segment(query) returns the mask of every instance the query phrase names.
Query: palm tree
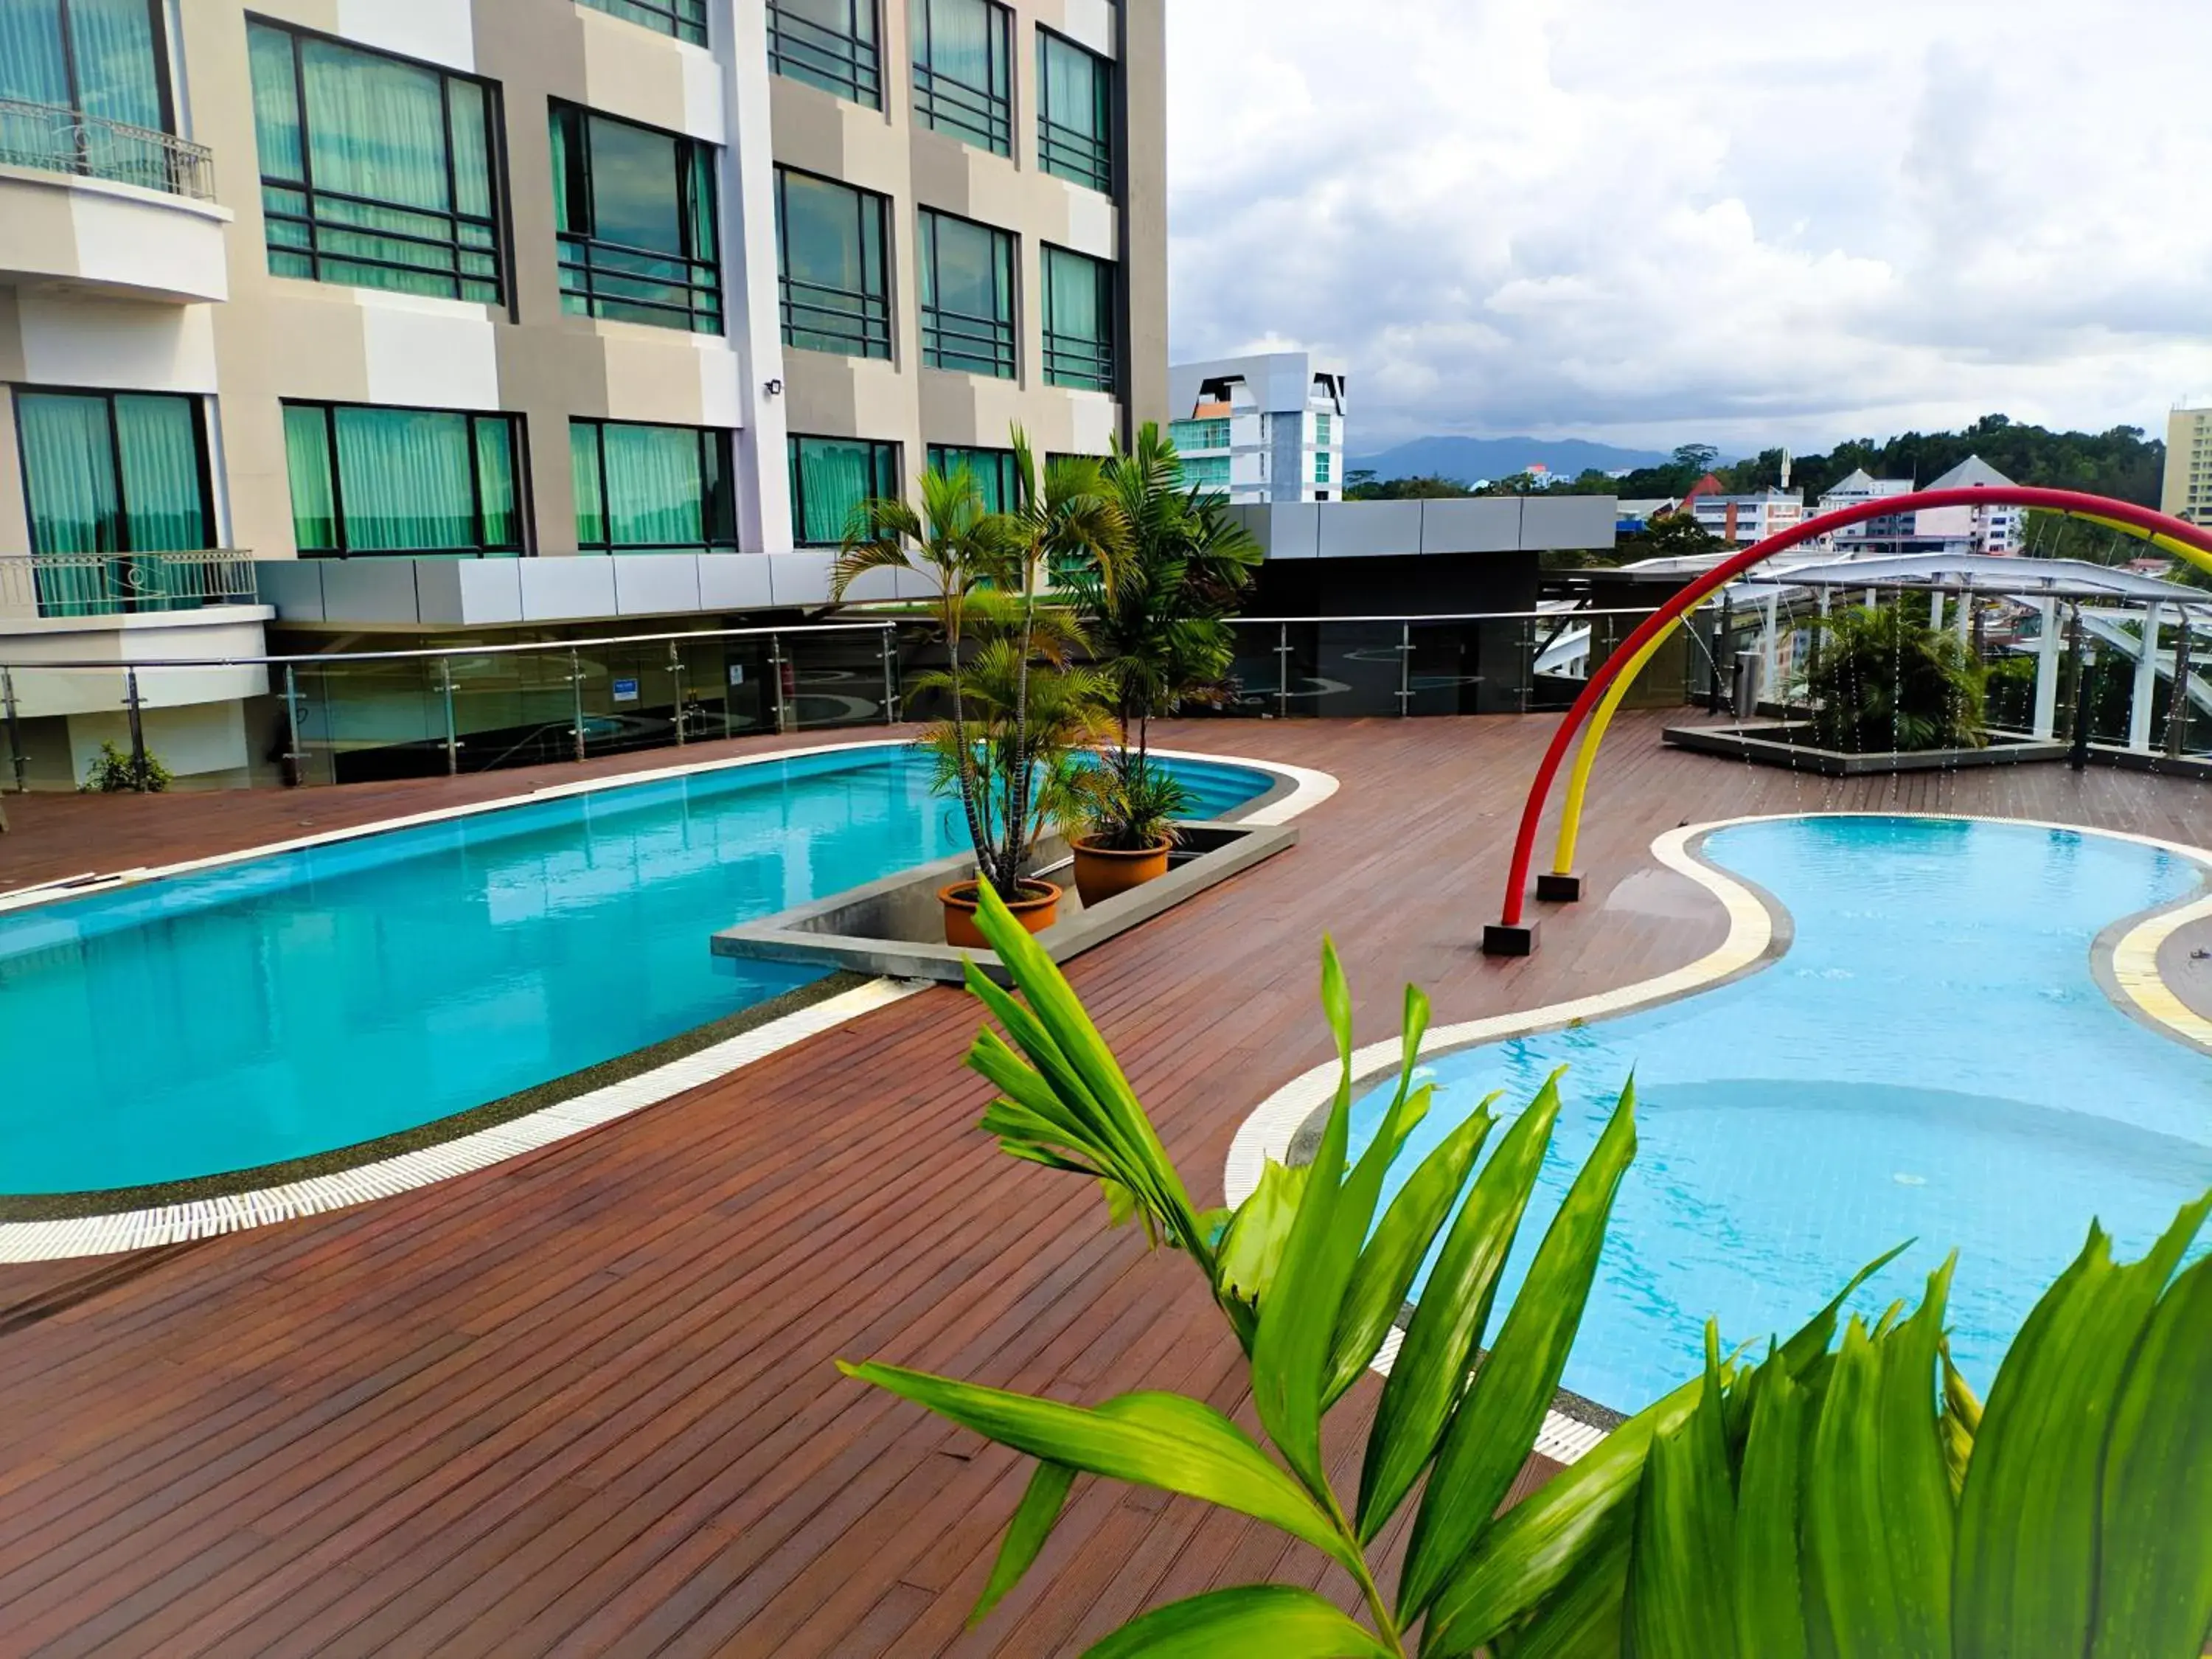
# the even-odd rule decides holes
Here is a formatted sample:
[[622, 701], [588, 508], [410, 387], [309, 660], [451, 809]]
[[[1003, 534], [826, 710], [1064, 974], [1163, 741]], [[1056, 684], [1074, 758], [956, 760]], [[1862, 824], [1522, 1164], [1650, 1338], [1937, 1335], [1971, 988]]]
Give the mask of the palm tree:
[[854, 581], [872, 569], [908, 569], [931, 583], [949, 666], [917, 682], [916, 690], [945, 692], [951, 712], [919, 741], [937, 761], [937, 787], [959, 799], [978, 857], [979, 878], [1009, 901], [1020, 896], [1024, 863], [1048, 823], [1071, 812], [1081, 790], [1073, 757], [1110, 738], [1106, 708], [1112, 685], [1102, 671], [1077, 664], [1085, 643], [1072, 614], [1042, 593], [1048, 568], [1080, 563], [1110, 583], [1127, 532], [1119, 508], [1103, 489], [1096, 461], [1056, 460], [1041, 471], [1024, 434], [1016, 428], [1017, 496], [1011, 512], [992, 514], [967, 467], [921, 476], [920, 509], [898, 498], [872, 501], [857, 508], [834, 572], [833, 595], [842, 600]]

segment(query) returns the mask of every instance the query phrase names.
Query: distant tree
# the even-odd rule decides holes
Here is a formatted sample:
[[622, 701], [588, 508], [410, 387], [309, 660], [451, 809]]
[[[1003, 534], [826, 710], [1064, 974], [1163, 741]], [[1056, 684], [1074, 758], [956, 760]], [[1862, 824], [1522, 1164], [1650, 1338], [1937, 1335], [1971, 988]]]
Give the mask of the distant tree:
[[1711, 470], [1718, 458], [1719, 451], [1711, 446], [1702, 444], [1687, 444], [1677, 447], [1672, 453], [1672, 464], [1675, 468], [1690, 471], [1700, 476]]
[[1348, 475], [1345, 500], [1374, 501], [1472, 497], [1476, 492], [1463, 483], [1431, 476], [1377, 481], [1370, 470]]
[[1907, 478], [1923, 487], [1974, 454], [2017, 483], [2043, 487], [2075, 489], [2151, 507], [2160, 500], [2166, 447], [2136, 427], [2118, 427], [2102, 434], [2053, 431], [1991, 413], [1960, 432], [1906, 433], [1881, 442], [1866, 437], [1841, 443], [1826, 454], [1800, 457], [1793, 467], [1793, 483], [1803, 487], [1808, 501], [1814, 501], [1856, 469], [1879, 478]]
[[1730, 493], [1750, 494], [1781, 486], [1783, 465], [1790, 455], [1787, 450], [1778, 447], [1762, 451], [1758, 456], [1718, 471], [1716, 475]]

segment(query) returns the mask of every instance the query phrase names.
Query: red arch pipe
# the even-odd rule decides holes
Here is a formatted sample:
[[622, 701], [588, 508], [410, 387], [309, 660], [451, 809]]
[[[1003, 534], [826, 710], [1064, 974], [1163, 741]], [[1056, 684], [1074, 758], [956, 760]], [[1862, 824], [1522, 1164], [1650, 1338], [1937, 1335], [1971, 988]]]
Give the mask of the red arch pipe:
[[2021, 506], [2067, 513], [2091, 514], [2187, 544], [2212, 556], [2212, 532], [2154, 510], [2083, 492], [2010, 485], [1923, 491], [1881, 498], [1804, 521], [1726, 560], [1677, 594], [1622, 642], [1591, 678], [1554, 735], [1533, 782], [1516, 836], [1501, 917], [1502, 926], [1516, 927], [1522, 921], [1526, 889], [1544, 807], [1573, 738], [1628, 661], [1656, 635], [1747, 569], [1807, 541], [1854, 524], [1896, 514], [1955, 507]]

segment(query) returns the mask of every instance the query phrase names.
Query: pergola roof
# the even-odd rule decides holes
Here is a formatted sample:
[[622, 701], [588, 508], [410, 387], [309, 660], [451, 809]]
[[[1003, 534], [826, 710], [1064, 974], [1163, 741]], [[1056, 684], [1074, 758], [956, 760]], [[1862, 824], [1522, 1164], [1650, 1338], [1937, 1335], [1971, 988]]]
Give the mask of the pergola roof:
[[2212, 605], [2212, 592], [2121, 568], [2072, 560], [2035, 559], [1965, 552], [1941, 552], [1791, 563], [1779, 560], [1747, 583], [1807, 587], [1942, 589], [2027, 599], [2053, 597], [2079, 599], [2160, 601], [2199, 606]]

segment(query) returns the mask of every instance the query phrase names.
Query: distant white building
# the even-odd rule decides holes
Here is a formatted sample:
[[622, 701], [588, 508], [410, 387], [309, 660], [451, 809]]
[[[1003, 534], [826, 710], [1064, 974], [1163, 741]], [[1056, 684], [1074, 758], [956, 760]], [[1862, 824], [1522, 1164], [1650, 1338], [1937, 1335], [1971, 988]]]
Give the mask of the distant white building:
[[1701, 526], [1724, 542], [1746, 547], [1790, 529], [1805, 520], [1805, 506], [1802, 490], [1771, 488], [1751, 494], [1726, 495], [1717, 479], [1709, 475], [1685, 497], [1681, 509], [1691, 513]]
[[[2027, 508], [2009, 505], [1925, 510], [1917, 514], [1917, 537], [1922, 543], [1938, 542], [1948, 550], [1965, 550], [2002, 556], [2018, 556], [2025, 549]], [[2012, 482], [1976, 455], [1971, 457], [1925, 487], [1930, 490], [1940, 490], [2011, 486]]]
[[1182, 458], [1186, 481], [1225, 492], [1236, 506], [1340, 500], [1344, 486], [1347, 375], [1342, 366], [1298, 351], [1182, 364], [1170, 368], [1171, 438]]
[[[1821, 542], [1839, 553], [1850, 556], [1899, 554], [1907, 550], [1916, 537], [1915, 515], [1908, 513], [1887, 514], [1859, 522], [1822, 538]], [[1910, 479], [1875, 479], [1862, 469], [1854, 471], [1819, 497], [1815, 514], [1820, 516], [1911, 493], [1915, 486]]]

